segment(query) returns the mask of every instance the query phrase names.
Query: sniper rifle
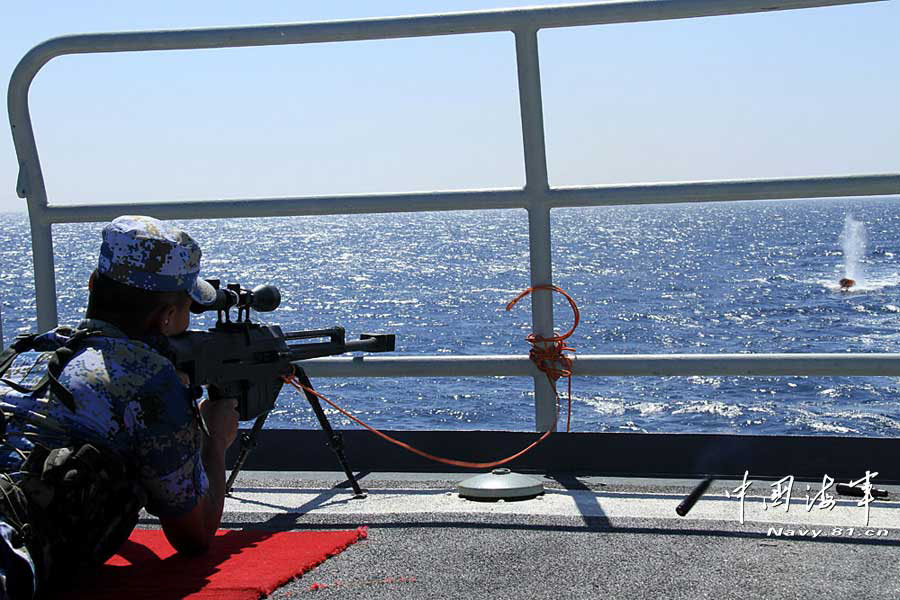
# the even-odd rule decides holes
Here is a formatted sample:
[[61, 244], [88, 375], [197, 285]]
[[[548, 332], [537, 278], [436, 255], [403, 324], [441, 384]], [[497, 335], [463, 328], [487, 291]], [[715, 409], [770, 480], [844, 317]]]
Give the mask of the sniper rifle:
[[[239, 284], [229, 284], [221, 290], [219, 280], [209, 279], [216, 291], [216, 301], [208, 305], [192, 303], [191, 312], [217, 311], [217, 323], [207, 331], [190, 331], [168, 338], [176, 369], [188, 375], [192, 386], [211, 386], [224, 398], [237, 398], [239, 419], [243, 421], [256, 419], [251, 429], [240, 436], [240, 452], [226, 484], [226, 493], [230, 493], [232, 486], [276, 401], [286, 376], [293, 375], [306, 387], [312, 389], [312, 385], [298, 361], [356, 351], [373, 352], [394, 351], [396, 337], [392, 334], [362, 334], [359, 340], [346, 341], [343, 327], [285, 333], [279, 326], [250, 322], [250, 311], [272, 312], [280, 305], [281, 297], [278, 289], [271, 285], [261, 285], [248, 291]], [[364, 496], [344, 456], [342, 438], [331, 427], [317, 397], [309, 391], [304, 392], [356, 495]], [[237, 310], [236, 321], [230, 317], [233, 307]], [[324, 340], [328, 341], [296, 343], [300, 340]]]

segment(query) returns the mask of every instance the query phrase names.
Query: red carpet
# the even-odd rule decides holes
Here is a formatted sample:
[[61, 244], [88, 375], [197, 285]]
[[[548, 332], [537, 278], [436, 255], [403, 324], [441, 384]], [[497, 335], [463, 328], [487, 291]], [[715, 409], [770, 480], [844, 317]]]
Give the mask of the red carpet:
[[343, 550], [366, 535], [365, 527], [354, 531], [288, 532], [219, 530], [207, 555], [192, 558], [177, 556], [160, 530], [135, 530], [117, 554], [98, 570], [83, 577], [71, 592], [56, 597], [74, 600], [100, 599], [155, 600], [183, 599], [198, 600], [256, 600]]

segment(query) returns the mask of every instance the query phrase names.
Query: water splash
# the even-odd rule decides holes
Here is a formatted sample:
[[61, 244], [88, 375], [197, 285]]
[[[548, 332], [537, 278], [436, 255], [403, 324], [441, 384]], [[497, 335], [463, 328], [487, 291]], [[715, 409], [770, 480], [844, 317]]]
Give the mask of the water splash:
[[846, 214], [844, 225], [840, 238], [843, 253], [844, 267], [844, 277], [854, 280], [858, 286], [863, 285], [865, 273], [862, 264], [862, 259], [865, 255], [867, 239], [865, 227], [862, 222], [855, 220], [851, 214]]

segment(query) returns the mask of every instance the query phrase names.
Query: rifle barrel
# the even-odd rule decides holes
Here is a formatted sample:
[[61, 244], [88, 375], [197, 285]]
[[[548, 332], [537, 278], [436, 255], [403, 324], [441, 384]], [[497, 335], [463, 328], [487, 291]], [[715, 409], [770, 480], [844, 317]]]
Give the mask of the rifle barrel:
[[340, 327], [334, 327], [332, 328], [291, 332], [284, 333], [284, 340], [308, 339], [317, 338], [330, 338], [332, 342], [343, 342], [345, 334], [344, 328]]
[[360, 340], [353, 340], [346, 342], [341, 339], [340, 344], [334, 341], [328, 342], [301, 344], [292, 345], [288, 347], [289, 351], [288, 357], [290, 361], [294, 361], [340, 354], [357, 351], [370, 352], [386, 352], [393, 351], [395, 346], [395, 338], [394, 334], [378, 335], [363, 334]]
[[288, 356], [290, 361], [301, 360], [312, 358], [336, 355], [345, 352], [345, 344], [338, 344], [331, 342], [323, 342], [321, 343], [312, 343], [289, 346], [289, 352]]

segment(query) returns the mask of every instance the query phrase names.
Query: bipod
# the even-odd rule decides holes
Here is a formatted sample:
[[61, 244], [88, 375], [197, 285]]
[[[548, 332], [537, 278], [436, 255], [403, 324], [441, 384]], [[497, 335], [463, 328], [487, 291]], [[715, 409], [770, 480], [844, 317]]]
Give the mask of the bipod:
[[[304, 388], [304, 393], [314, 412], [327, 439], [326, 444], [334, 451], [351, 486], [356, 498], [365, 498], [366, 494], [361, 488], [348, 464], [343, 452], [343, 441], [341, 435], [332, 428], [317, 397]], [[258, 434], [262, 429], [270, 411], [265, 411], [258, 416], [249, 432], [240, 435], [240, 451], [225, 486], [225, 494], [230, 495], [234, 481], [241, 470], [251, 450], [256, 447]], [[295, 377], [306, 388], [313, 389], [312, 384], [302, 368], [295, 365]]]
[[233, 484], [238, 474], [241, 470], [251, 450], [257, 446], [257, 437], [270, 411], [265, 411], [259, 415], [249, 433], [242, 433], [240, 436], [240, 451], [225, 486], [225, 494], [230, 495]]
[[348, 464], [343, 451], [343, 441], [340, 433], [333, 430], [321, 405], [317, 396], [309, 391], [313, 389], [312, 384], [302, 368], [294, 364], [295, 377], [304, 387], [304, 393], [318, 420], [321, 428], [327, 439], [326, 443], [334, 452], [352, 488], [356, 498], [365, 498], [366, 494], [361, 488]]

